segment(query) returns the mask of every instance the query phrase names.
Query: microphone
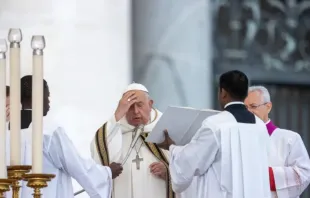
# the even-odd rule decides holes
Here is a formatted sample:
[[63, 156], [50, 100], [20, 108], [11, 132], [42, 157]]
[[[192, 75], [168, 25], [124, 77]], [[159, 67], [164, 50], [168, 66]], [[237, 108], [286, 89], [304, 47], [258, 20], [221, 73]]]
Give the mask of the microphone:
[[140, 126], [136, 127], [135, 132], [136, 130], [136, 134], [132, 142], [131, 143], [130, 147], [125, 157], [122, 162], [122, 167], [125, 164], [130, 155], [138, 140], [141, 134], [143, 133], [144, 129], [144, 125], [138, 125]]

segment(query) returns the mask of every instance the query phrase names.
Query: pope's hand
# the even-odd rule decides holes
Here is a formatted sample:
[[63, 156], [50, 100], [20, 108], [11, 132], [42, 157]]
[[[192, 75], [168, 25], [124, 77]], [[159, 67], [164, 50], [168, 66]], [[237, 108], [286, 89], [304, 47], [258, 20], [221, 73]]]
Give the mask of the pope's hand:
[[161, 162], [155, 162], [150, 165], [150, 170], [152, 174], [160, 178], [165, 180], [167, 175], [167, 169], [165, 165]]
[[125, 114], [126, 114], [130, 107], [130, 106], [136, 102], [137, 102], [137, 97], [134, 91], [130, 91], [125, 93], [119, 102], [118, 106], [115, 112], [115, 117], [116, 121], [118, 121], [122, 118], [123, 118]]
[[109, 167], [110, 167], [112, 174], [112, 179], [116, 178], [117, 177], [122, 173], [123, 169], [122, 165], [120, 163], [116, 163], [114, 162], [112, 163], [111, 163]]

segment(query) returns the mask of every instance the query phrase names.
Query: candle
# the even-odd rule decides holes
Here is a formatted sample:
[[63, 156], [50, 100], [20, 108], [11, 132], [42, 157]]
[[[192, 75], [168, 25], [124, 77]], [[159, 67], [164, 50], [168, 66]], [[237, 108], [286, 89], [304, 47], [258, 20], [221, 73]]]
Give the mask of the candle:
[[5, 39], [0, 39], [0, 179], [2, 179], [7, 178], [6, 157], [6, 60], [7, 44]]
[[33, 65], [32, 72], [33, 70], [32, 97], [32, 127], [33, 125], [32, 132], [32, 173], [42, 173], [43, 165], [43, 100], [44, 94], [43, 79], [43, 50], [45, 47], [45, 40], [43, 36], [32, 36], [31, 46], [33, 50]]
[[20, 29], [10, 29], [8, 37], [10, 44], [10, 165], [21, 165], [21, 137], [20, 133], [21, 123], [20, 100], [20, 43], [22, 40], [22, 34]]

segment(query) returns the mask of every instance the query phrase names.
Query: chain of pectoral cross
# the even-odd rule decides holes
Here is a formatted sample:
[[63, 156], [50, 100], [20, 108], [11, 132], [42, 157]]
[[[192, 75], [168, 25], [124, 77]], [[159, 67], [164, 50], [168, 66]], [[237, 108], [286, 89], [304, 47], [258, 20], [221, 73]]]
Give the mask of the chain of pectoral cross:
[[[143, 160], [144, 159], [139, 157], [139, 152], [143, 144], [143, 140], [138, 148], [138, 151], [135, 145], [134, 147], [136, 152], [136, 158], [133, 160], [131, 161], [134, 162], [136, 163], [136, 167], [138, 171], [140, 168], [140, 162], [143, 161]], [[135, 135], [136, 137], [137, 129], [135, 129], [132, 134], [132, 140], [133, 142]]]

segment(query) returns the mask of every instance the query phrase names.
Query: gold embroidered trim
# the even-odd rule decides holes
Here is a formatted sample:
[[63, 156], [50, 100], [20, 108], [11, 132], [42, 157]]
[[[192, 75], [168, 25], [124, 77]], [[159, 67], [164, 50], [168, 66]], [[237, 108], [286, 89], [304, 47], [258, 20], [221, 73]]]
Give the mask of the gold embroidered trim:
[[107, 129], [107, 123], [106, 123], [101, 127], [100, 127], [96, 133], [96, 145], [97, 151], [99, 155], [100, 160], [102, 165], [107, 166], [109, 166], [110, 165], [109, 160], [109, 156], [107, 144], [106, 139], [107, 141], [107, 133], [106, 135]]
[[170, 198], [175, 198], [175, 194], [173, 191], [171, 182], [171, 178], [169, 170], [169, 163], [165, 155], [161, 149], [153, 143], [147, 142], [145, 140], [148, 134], [147, 133], [143, 133], [142, 132], [141, 137], [144, 142], [144, 143], [153, 155], [165, 165], [167, 172], [166, 182], [167, 196], [165, 197]]

